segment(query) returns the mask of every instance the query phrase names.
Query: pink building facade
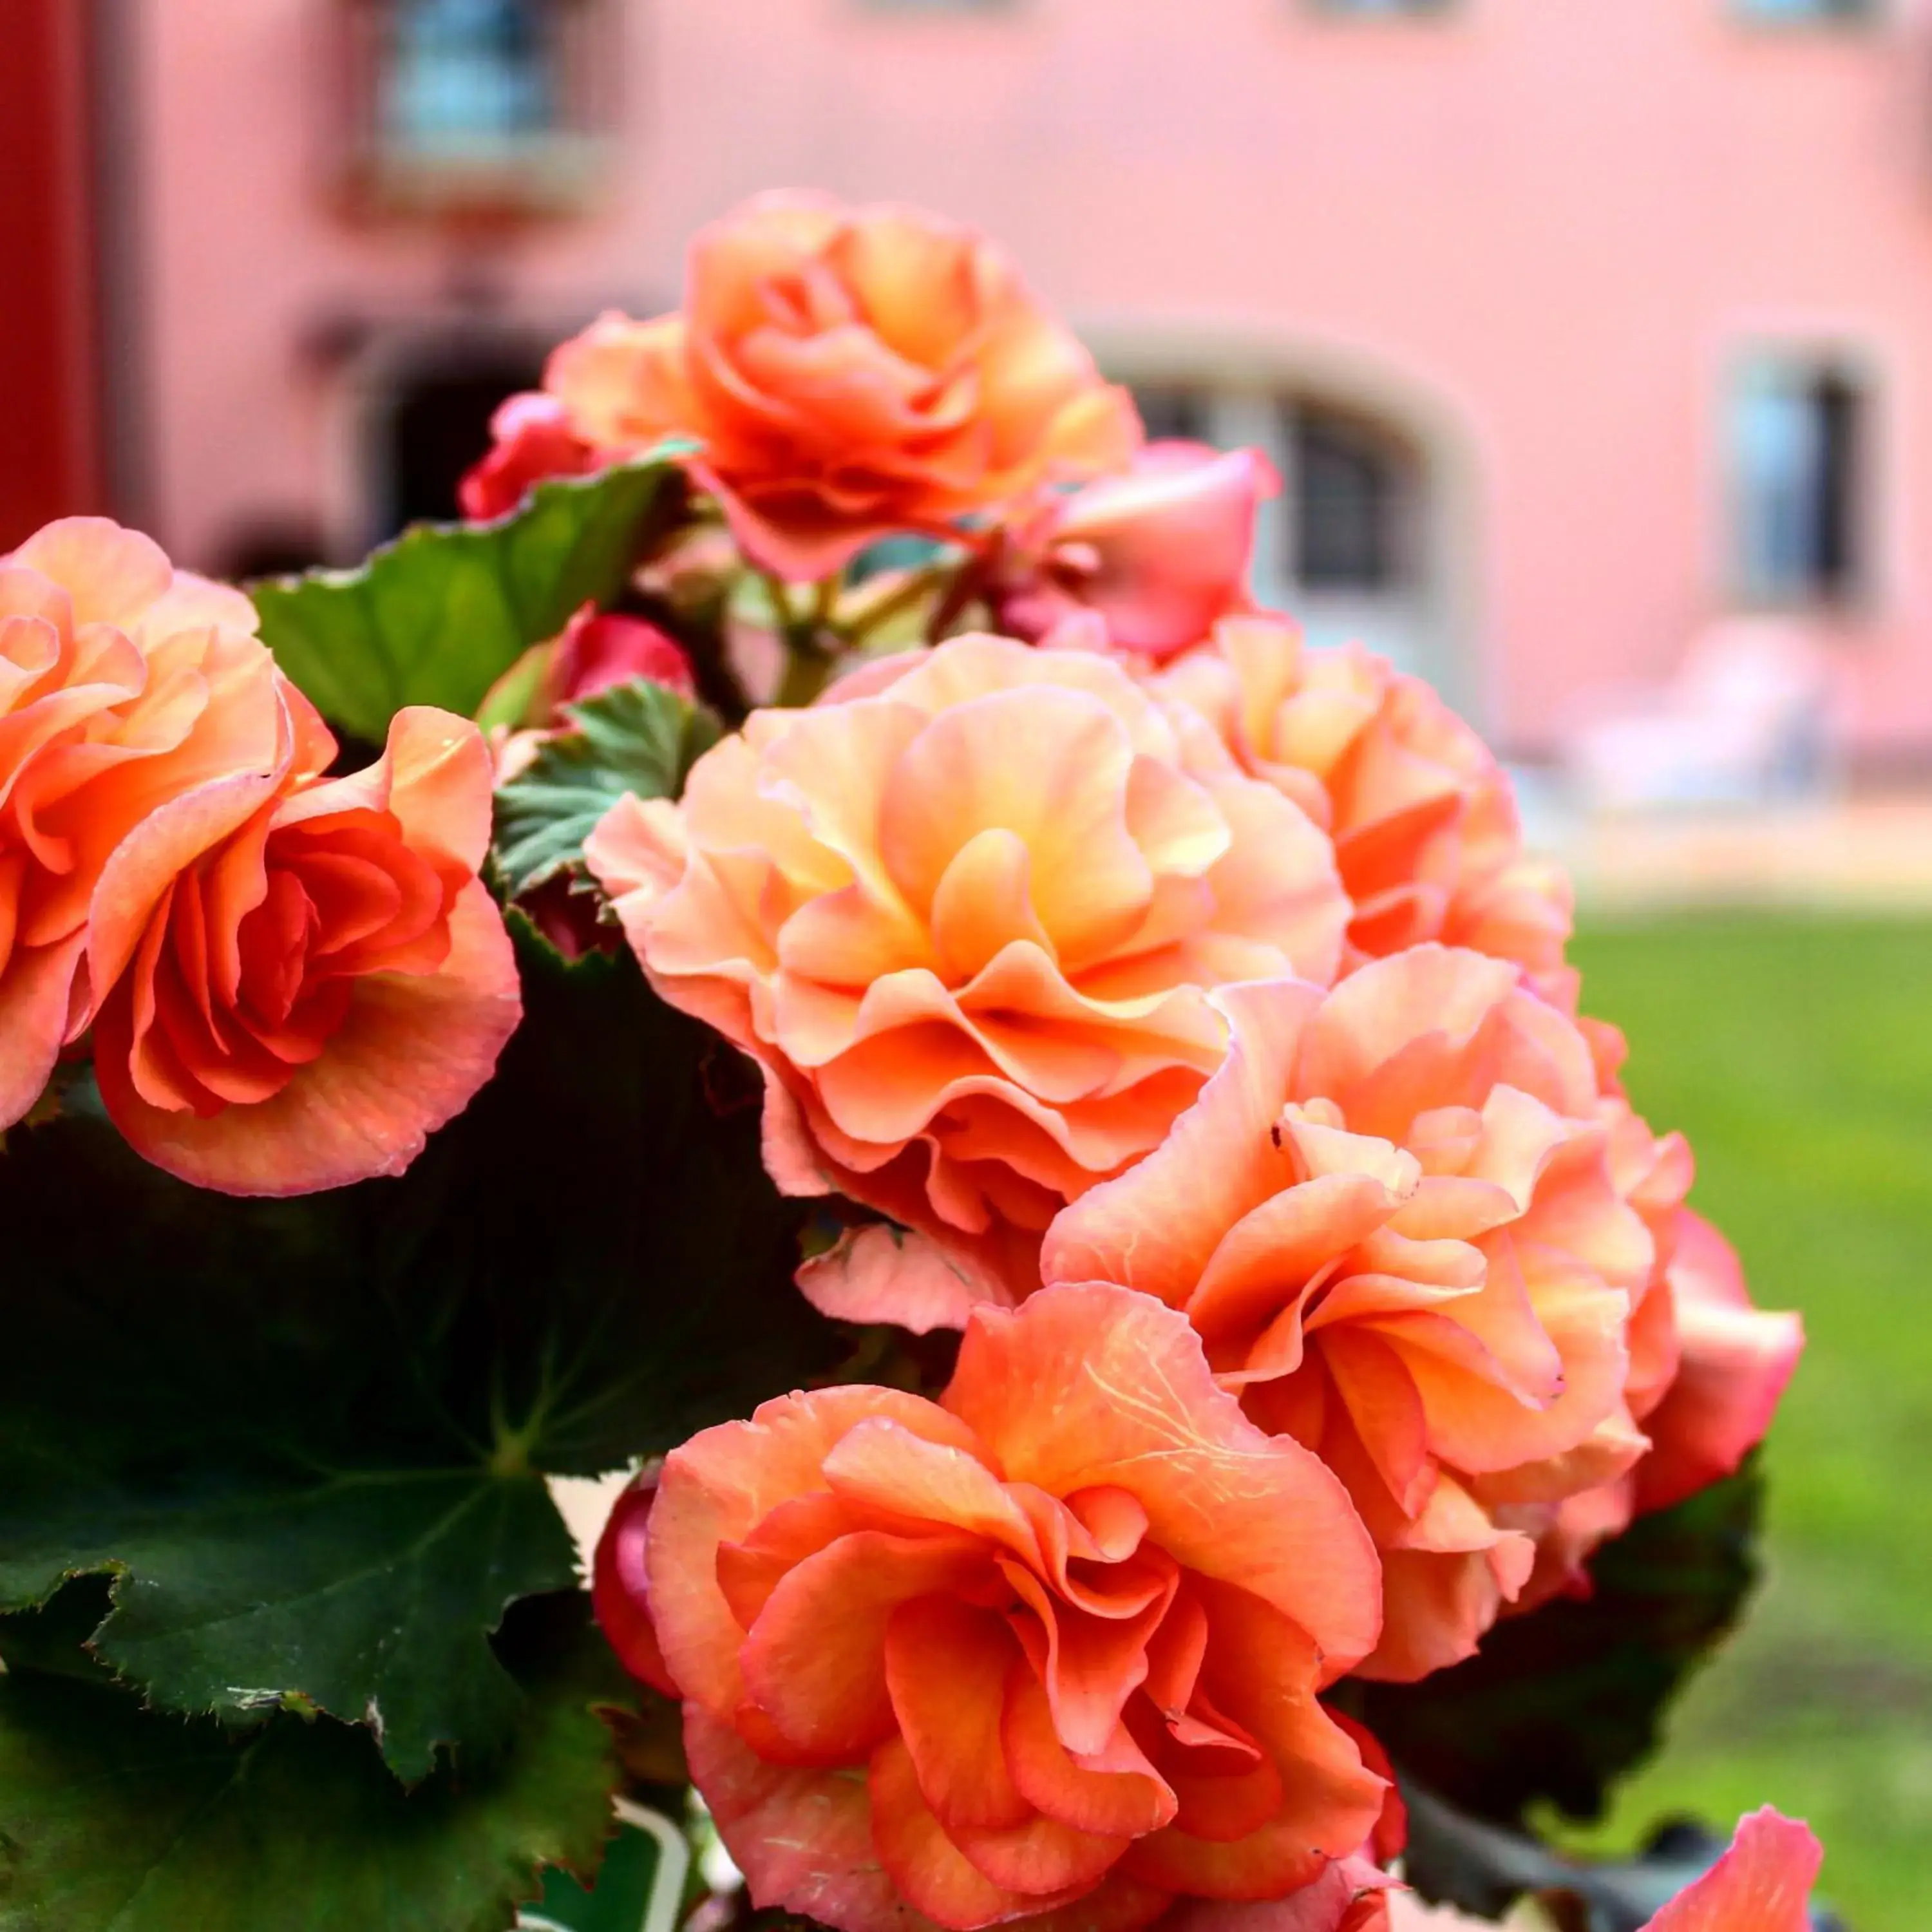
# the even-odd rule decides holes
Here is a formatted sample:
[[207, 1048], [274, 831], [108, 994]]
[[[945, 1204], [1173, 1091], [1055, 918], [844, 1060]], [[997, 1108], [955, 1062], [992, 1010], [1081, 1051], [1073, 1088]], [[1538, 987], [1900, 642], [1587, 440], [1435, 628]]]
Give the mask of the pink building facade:
[[345, 202], [342, 34], [350, 0], [148, 0], [122, 49], [138, 324], [119, 346], [140, 398], [140, 514], [186, 559], [211, 567], [261, 560], [303, 534], [345, 554], [423, 496], [409, 440], [442, 433], [552, 340], [609, 304], [647, 314], [674, 300], [686, 237], [745, 194], [781, 184], [926, 202], [987, 228], [1172, 428], [1269, 446], [1290, 482], [1263, 547], [1262, 585], [1324, 634], [1363, 634], [1432, 676], [1508, 750], [1534, 757], [1612, 688], [1667, 676], [1705, 626], [1742, 608], [1790, 610], [1842, 666], [1852, 752], [1874, 766], [1932, 761], [1932, 16], [1909, 0], [610, 0], [592, 32], [597, 121], [541, 215], [452, 219]]

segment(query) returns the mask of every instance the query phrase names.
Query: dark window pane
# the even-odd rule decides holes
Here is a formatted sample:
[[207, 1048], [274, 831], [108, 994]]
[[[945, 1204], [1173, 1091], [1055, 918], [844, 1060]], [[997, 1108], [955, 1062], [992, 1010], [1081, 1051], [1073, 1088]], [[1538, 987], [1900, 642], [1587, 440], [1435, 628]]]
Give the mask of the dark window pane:
[[329, 562], [322, 532], [312, 520], [300, 514], [253, 518], [232, 528], [221, 542], [214, 562], [214, 574], [224, 580], [244, 582], [251, 579], [300, 573]]
[[1404, 452], [1372, 428], [1328, 411], [1299, 406], [1292, 414], [1294, 458], [1296, 575], [1310, 588], [1374, 591], [1396, 588], [1407, 572], [1405, 551], [1408, 466]]
[[1837, 600], [1853, 593], [1861, 565], [1863, 398], [1857, 382], [1839, 368], [1805, 362], [1766, 362], [1750, 368], [1733, 394], [1730, 431], [1736, 476], [1741, 587], [1748, 597], [1774, 600]]
[[1859, 398], [1852, 383], [1839, 372], [1824, 371], [1812, 390], [1812, 404], [1818, 418], [1819, 471], [1814, 551], [1816, 588], [1823, 595], [1840, 598], [1852, 590], [1856, 572], [1857, 484], [1858, 467]]
[[1173, 440], [1208, 441], [1207, 398], [1202, 391], [1176, 385], [1134, 385], [1132, 391], [1149, 440]]

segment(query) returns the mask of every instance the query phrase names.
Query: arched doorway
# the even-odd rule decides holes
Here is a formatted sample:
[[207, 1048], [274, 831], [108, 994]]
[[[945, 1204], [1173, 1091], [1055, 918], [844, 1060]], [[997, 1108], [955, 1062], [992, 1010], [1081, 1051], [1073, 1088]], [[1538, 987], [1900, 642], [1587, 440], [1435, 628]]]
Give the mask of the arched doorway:
[[458, 515], [457, 490], [460, 478], [490, 446], [490, 422], [496, 408], [511, 393], [538, 386], [543, 370], [546, 338], [515, 334], [419, 339], [380, 361], [385, 366], [369, 374], [364, 447], [368, 520], [374, 537], [386, 538], [416, 520], [448, 520]]
[[1252, 585], [1258, 602], [1294, 616], [1318, 645], [1359, 642], [1432, 683], [1467, 714], [1480, 716], [1482, 692], [1472, 635], [1470, 477], [1458, 442], [1440, 416], [1342, 358], [1281, 354], [1264, 346], [1137, 343], [1101, 346], [1103, 362], [1133, 389], [1151, 437], [1184, 437], [1226, 448], [1255, 446], [1264, 452], [1282, 478], [1282, 494], [1262, 508]]

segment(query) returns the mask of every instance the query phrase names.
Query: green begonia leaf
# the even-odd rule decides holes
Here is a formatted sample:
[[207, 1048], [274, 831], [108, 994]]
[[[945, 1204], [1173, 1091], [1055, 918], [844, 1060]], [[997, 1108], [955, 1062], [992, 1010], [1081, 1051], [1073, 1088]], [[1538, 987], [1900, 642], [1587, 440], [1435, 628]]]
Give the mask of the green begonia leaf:
[[526, 1606], [503, 1646], [517, 1702], [505, 1749], [488, 1765], [442, 1771], [410, 1792], [393, 1780], [365, 1730], [285, 1712], [239, 1727], [144, 1710], [136, 1694], [104, 1679], [26, 1667], [2, 1623], [0, 1646], [10, 1670], [0, 1680], [0, 1932], [506, 1932], [518, 1902], [536, 1895], [542, 1866], [594, 1871], [609, 1827], [616, 1754], [599, 1707], [628, 1701], [626, 1688], [580, 1595]]
[[1664, 1715], [1680, 1686], [1734, 1623], [1754, 1580], [1762, 1482], [1750, 1466], [1671, 1509], [1643, 1517], [1598, 1551], [1589, 1565], [1593, 1592], [1586, 1599], [1560, 1599], [1496, 1625], [1474, 1658], [1414, 1684], [1353, 1685], [1350, 1701], [1402, 1770], [1477, 1819], [1516, 1825], [1540, 1800], [1580, 1819], [1600, 1817], [1611, 1787], [1655, 1750]]
[[676, 459], [689, 446], [668, 443], [647, 456], [588, 477], [541, 482], [518, 509], [490, 524], [416, 525], [352, 571], [322, 570], [250, 585], [263, 636], [283, 668], [330, 721], [366, 744], [380, 745], [394, 711], [407, 704], [436, 705], [468, 717], [528, 646], [556, 636], [584, 602], [608, 603], [622, 587], [638, 562], [680, 513], [685, 495]]
[[495, 849], [512, 896], [519, 896], [580, 859], [584, 841], [613, 803], [627, 791], [646, 798], [676, 796], [694, 760], [718, 740], [721, 728], [714, 715], [660, 683], [638, 677], [564, 710], [569, 725], [542, 746], [527, 768], [499, 790], [495, 800]]
[[654, 998], [628, 954], [568, 967], [516, 917], [528, 1015], [493, 1082], [402, 1177], [289, 1202], [238, 1201], [195, 1191], [140, 1163], [78, 1094], [57, 1120], [10, 1137], [0, 1164], [0, 1223], [9, 1230], [8, 1347], [0, 1353], [0, 1610], [40, 1602], [70, 1574], [111, 1575], [115, 1608], [93, 1640], [98, 1654], [163, 1707], [188, 1712], [257, 1710], [290, 1697], [374, 1730], [398, 1775], [428, 1774], [441, 1746], [486, 1756], [509, 1736], [519, 1700], [488, 1640], [511, 1601], [574, 1581], [573, 1552], [542, 1475], [595, 1474], [656, 1452], [836, 1364], [850, 1346], [791, 1286], [802, 1211], [775, 1192], [758, 1160], [757, 1088], [732, 1051]]

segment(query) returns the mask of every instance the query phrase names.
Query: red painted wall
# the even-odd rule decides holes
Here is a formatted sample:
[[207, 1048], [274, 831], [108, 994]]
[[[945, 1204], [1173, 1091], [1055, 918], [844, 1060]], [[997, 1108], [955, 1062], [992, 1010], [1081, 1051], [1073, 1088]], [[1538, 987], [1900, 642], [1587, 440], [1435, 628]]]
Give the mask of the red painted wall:
[[88, 217], [88, 140], [86, 57], [80, 0], [0, 1], [0, 553], [53, 516], [98, 508], [100, 487], [92, 261]]

